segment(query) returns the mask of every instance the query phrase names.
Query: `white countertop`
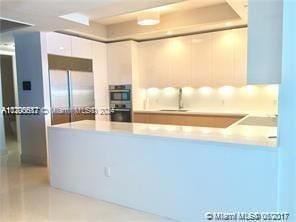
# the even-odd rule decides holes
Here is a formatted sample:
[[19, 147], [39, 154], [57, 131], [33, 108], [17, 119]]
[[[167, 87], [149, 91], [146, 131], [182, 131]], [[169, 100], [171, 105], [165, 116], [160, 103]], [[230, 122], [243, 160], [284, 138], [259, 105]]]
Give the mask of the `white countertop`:
[[51, 126], [51, 128], [68, 129], [88, 131], [94, 131], [110, 133], [118, 133], [131, 135], [150, 136], [154, 137], [171, 138], [184, 139], [211, 142], [242, 144], [270, 147], [277, 147], [277, 139], [270, 139], [269, 136], [277, 136], [277, 127], [255, 126], [233, 124], [233, 125], [225, 129], [217, 128], [196, 127], [171, 125], [136, 123], [129, 123], [102, 121], [84, 120], [86, 121], [82, 121]]

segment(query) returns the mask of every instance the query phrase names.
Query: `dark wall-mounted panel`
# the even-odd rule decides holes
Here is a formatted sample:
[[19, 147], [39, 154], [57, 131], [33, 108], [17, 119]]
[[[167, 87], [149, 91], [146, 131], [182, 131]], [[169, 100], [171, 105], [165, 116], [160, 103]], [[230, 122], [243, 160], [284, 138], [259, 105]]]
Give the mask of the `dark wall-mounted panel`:
[[89, 72], [93, 72], [93, 67], [92, 60], [90, 59], [79, 58], [63, 56], [53, 55], [51, 55], [49, 53], [48, 58], [49, 69], [58, 70], [67, 70], [76, 71]]

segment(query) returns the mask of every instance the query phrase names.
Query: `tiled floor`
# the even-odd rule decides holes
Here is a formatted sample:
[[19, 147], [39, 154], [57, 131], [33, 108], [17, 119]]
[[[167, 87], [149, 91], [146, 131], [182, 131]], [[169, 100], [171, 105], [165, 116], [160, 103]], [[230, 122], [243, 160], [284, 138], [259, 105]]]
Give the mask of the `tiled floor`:
[[0, 157], [0, 222], [55, 222], [84, 222], [88, 221], [95, 222], [168, 222], [173, 221], [155, 216], [101, 201], [55, 189], [49, 186], [47, 168], [32, 166], [20, 166], [17, 149], [12, 148], [17, 144], [9, 144], [10, 147], [8, 156]]

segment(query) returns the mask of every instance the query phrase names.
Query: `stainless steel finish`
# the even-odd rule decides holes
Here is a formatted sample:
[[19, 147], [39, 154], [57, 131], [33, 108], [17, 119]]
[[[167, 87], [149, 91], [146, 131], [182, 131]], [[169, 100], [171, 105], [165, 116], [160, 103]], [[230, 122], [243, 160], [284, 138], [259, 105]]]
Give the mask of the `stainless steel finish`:
[[182, 88], [179, 88], [178, 103], [178, 108], [179, 110], [183, 109], [183, 100], [182, 95], [183, 97]]
[[130, 91], [131, 89], [131, 85], [109, 85], [109, 91], [112, 91], [117, 90], [121, 91], [125, 90], [126, 91]]
[[[51, 108], [57, 109], [52, 114], [52, 124], [56, 124], [81, 120], [88, 119], [94, 119], [94, 113], [87, 114], [82, 112], [84, 108], [94, 108], [94, 86], [93, 73], [87, 72], [82, 72], [58, 70], [49, 70], [50, 90]], [[60, 112], [61, 108], [65, 112], [63, 113]], [[75, 108], [77, 112], [72, 112]]]
[[131, 85], [110, 85], [109, 87], [110, 101], [110, 109], [112, 110], [111, 115], [111, 121], [126, 122], [131, 122], [132, 120], [132, 106], [131, 89]]
[[130, 92], [130, 90], [108, 90], [111, 92]]
[[49, 71], [50, 85], [50, 89], [51, 107], [54, 108], [68, 108], [70, 105], [69, 93], [68, 88], [68, 75], [67, 71], [55, 70], [51, 70]]
[[126, 109], [116, 108], [115, 108], [112, 110], [117, 111], [125, 112], [129, 112], [132, 110], [127, 108]]
[[70, 80], [72, 105], [73, 108], [80, 107], [93, 107], [95, 106], [94, 101], [94, 80], [93, 73], [85, 72], [79, 72], [71, 71], [70, 74]]

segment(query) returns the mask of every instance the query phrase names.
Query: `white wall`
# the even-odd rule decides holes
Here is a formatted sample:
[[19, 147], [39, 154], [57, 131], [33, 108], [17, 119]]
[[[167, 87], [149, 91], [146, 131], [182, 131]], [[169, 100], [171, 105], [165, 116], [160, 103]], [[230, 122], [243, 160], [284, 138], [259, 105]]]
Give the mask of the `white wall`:
[[[183, 99], [184, 109], [203, 111], [215, 111], [252, 113], [273, 114], [277, 114], [278, 92], [278, 85], [267, 85], [265, 86], [247, 86], [238, 88], [232, 87], [225, 87], [217, 88], [203, 87], [198, 89], [188, 88], [189, 87], [183, 88]], [[142, 92], [141, 102], [137, 102], [139, 105], [135, 109], [144, 109], [145, 99], [146, 97], [146, 109], [174, 109], [178, 108], [178, 89], [174, 88], [169, 88], [161, 89], [151, 88]]]
[[[29, 107], [28, 106], [44, 107], [48, 105], [49, 99], [48, 97], [49, 93], [46, 84], [48, 74], [45, 36], [37, 31], [32, 33], [20, 33], [15, 36], [16, 66], [17, 65], [18, 90], [19, 98], [19, 106]], [[45, 165], [47, 161], [46, 138], [46, 121], [48, 121], [48, 116], [40, 115], [34, 116], [20, 116], [20, 130], [22, 152], [21, 157], [23, 162]], [[24, 91], [22, 88], [22, 81], [31, 81], [32, 91]]]
[[296, 129], [296, 116], [295, 118], [296, 108], [295, 90], [296, 88], [296, 65], [295, 61], [296, 55], [296, 46], [295, 42], [296, 36], [296, 2], [287, 0], [288, 1], [284, 1], [284, 14], [283, 57], [282, 82], [280, 89], [279, 112], [279, 127], [280, 145], [279, 152], [280, 150], [279, 161], [279, 210], [290, 212], [291, 216], [293, 215], [295, 219], [289, 219], [292, 221], [296, 221], [296, 139], [295, 135]]

